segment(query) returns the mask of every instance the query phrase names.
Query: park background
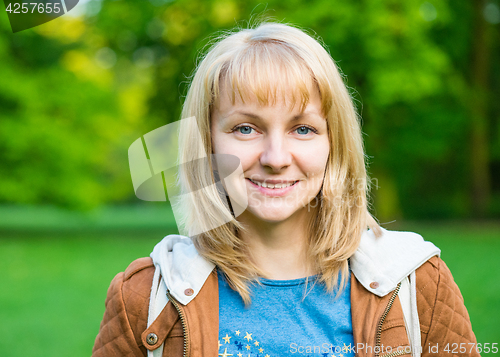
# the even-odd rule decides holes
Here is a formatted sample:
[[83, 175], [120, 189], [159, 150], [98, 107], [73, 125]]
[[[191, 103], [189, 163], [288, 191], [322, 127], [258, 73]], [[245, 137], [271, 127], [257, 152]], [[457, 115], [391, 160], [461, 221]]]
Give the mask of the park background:
[[259, 2], [250, 0], [146, 0], [136, 1], [82, 0], [69, 14], [32, 29], [13, 34], [4, 9], [0, 4], [0, 201], [0, 356], [55, 356], [89, 356], [104, 310], [104, 301], [109, 281], [135, 258], [147, 256], [162, 237], [177, 231], [168, 203], [140, 202], [134, 195], [128, 167], [127, 146], [147, 132], [180, 118], [180, 108], [197, 58], [215, 32], [239, 26], [244, 27], [262, 17], [296, 25], [321, 38], [343, 72], [362, 119], [369, 172], [374, 181], [372, 192], [373, 212], [385, 228], [416, 231], [442, 249], [442, 258], [448, 264], [463, 295], [479, 343], [500, 343], [500, 164], [500, 2], [496, 0], [362, 0], [300, 0]]

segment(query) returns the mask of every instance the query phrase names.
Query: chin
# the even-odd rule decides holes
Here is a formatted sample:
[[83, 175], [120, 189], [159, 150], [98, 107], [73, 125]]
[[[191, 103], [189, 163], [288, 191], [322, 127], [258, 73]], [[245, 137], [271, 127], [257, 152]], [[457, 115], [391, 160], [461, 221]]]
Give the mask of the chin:
[[249, 207], [251, 209], [247, 209], [247, 212], [251, 214], [255, 220], [271, 223], [278, 223], [287, 220], [297, 211], [293, 212], [284, 211], [283, 209], [275, 208], [271, 210], [265, 210], [261, 209], [257, 210], [253, 210]]
[[279, 223], [284, 221], [288, 219], [291, 216], [286, 216], [281, 215], [277, 216], [267, 216], [257, 217], [262, 221], [268, 223]]

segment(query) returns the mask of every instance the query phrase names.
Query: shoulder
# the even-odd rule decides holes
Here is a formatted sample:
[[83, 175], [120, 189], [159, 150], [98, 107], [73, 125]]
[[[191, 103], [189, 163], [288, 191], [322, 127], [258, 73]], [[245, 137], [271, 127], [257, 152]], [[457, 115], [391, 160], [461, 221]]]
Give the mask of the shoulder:
[[119, 299], [125, 302], [133, 302], [134, 297], [148, 297], [151, 287], [152, 280], [154, 273], [154, 266], [151, 258], [145, 258], [147, 257], [137, 259], [131, 263], [129, 265], [124, 271], [117, 274], [112, 281], [108, 290], [106, 304], [107, 306], [109, 300], [115, 299]]
[[125, 281], [129, 280], [138, 274], [142, 276], [146, 275], [151, 274], [151, 277], [154, 273], [154, 265], [152, 259], [149, 257], [144, 257], [135, 260], [125, 269], [123, 279]]
[[116, 351], [126, 349], [133, 351], [134, 355], [144, 355], [145, 348], [142, 346], [141, 333], [147, 328], [147, 318], [149, 302], [149, 296], [154, 273], [154, 266], [151, 258], [141, 258], [132, 262], [124, 271], [117, 274], [112, 281], [108, 290], [106, 301], [106, 309], [101, 324], [99, 333], [95, 341], [93, 352], [93, 357], [111, 355]]
[[123, 291], [125, 289], [141, 290], [134, 286], [138, 284], [141, 285], [148, 276], [151, 276], [151, 281], [149, 282], [150, 286], [154, 272], [154, 266], [151, 258], [144, 257], [134, 260], [124, 271], [117, 274], [113, 279], [109, 287], [108, 291], [106, 304], [108, 304], [108, 300], [115, 299], [123, 299]]
[[133, 330], [141, 331], [145, 329], [147, 324], [147, 315], [150, 295], [154, 272], [154, 266], [151, 258], [140, 258], [132, 262], [127, 268], [123, 274], [123, 281], [121, 291], [122, 297], [130, 324]]
[[[420, 268], [416, 270], [416, 294], [423, 346], [427, 349], [433, 346], [445, 346], [448, 342], [471, 344], [476, 343], [476, 339], [472, 329], [469, 315], [462, 294], [445, 262], [440, 258], [436, 256], [425, 262]], [[479, 354], [473, 353], [474, 357]]]
[[424, 310], [431, 310], [435, 303], [437, 291], [440, 284], [449, 284], [453, 279], [451, 273], [442, 259], [438, 256], [434, 256], [427, 261], [415, 271], [416, 277], [416, 285], [419, 304], [424, 307]]
[[430, 314], [436, 309], [449, 308], [448, 313], [453, 312], [457, 312], [462, 315], [467, 314], [468, 320], [468, 314], [463, 305], [464, 300], [459, 288], [455, 282], [451, 272], [444, 261], [439, 257], [435, 256], [430, 259], [421, 266], [416, 272], [417, 300], [419, 304], [419, 314], [423, 320], [421, 324], [429, 326], [433, 316]]

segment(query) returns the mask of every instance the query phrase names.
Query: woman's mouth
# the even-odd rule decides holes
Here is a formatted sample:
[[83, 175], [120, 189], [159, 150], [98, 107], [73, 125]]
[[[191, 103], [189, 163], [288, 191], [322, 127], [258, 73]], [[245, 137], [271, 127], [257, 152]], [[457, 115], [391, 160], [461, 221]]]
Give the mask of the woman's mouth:
[[247, 178], [247, 179], [255, 189], [256, 189], [262, 194], [266, 196], [272, 197], [276, 197], [283, 196], [287, 194], [296, 186], [299, 181], [277, 182], [273, 183], [262, 181], [258, 181]]
[[299, 180], [295, 181], [283, 183], [274, 183], [276, 184], [270, 183], [255, 181], [251, 179], [249, 179], [251, 182], [260, 187], [272, 189], [279, 189], [289, 187], [295, 185], [298, 181]]

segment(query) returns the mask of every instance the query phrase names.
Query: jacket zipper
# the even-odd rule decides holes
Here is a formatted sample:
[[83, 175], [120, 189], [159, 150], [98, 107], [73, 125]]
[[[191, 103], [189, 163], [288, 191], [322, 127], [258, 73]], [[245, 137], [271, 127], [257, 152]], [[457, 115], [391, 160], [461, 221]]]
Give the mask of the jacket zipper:
[[[386, 307], [380, 319], [379, 323], [377, 327], [376, 338], [376, 344], [375, 351], [379, 351], [381, 343], [381, 338], [382, 326], [388, 314], [401, 287], [401, 283], [400, 282], [392, 294]], [[393, 357], [403, 355], [408, 353], [403, 350], [393, 352], [389, 353], [380, 357]], [[375, 352], [375, 357], [379, 357], [379, 352]]]
[[185, 320], [185, 316], [183, 311], [180, 307], [178, 303], [172, 295], [171, 295], [169, 290], [167, 290], [167, 296], [168, 298], [172, 303], [176, 309], [180, 317], [182, 326], [183, 328], [184, 341], [183, 348], [183, 357], [186, 357], [189, 347], [188, 333], [186, 321]]
[[409, 353], [407, 352], [403, 349], [404, 350], [401, 350], [390, 353], [387, 354], [382, 356], [383, 357], [394, 357], [404, 355]]

